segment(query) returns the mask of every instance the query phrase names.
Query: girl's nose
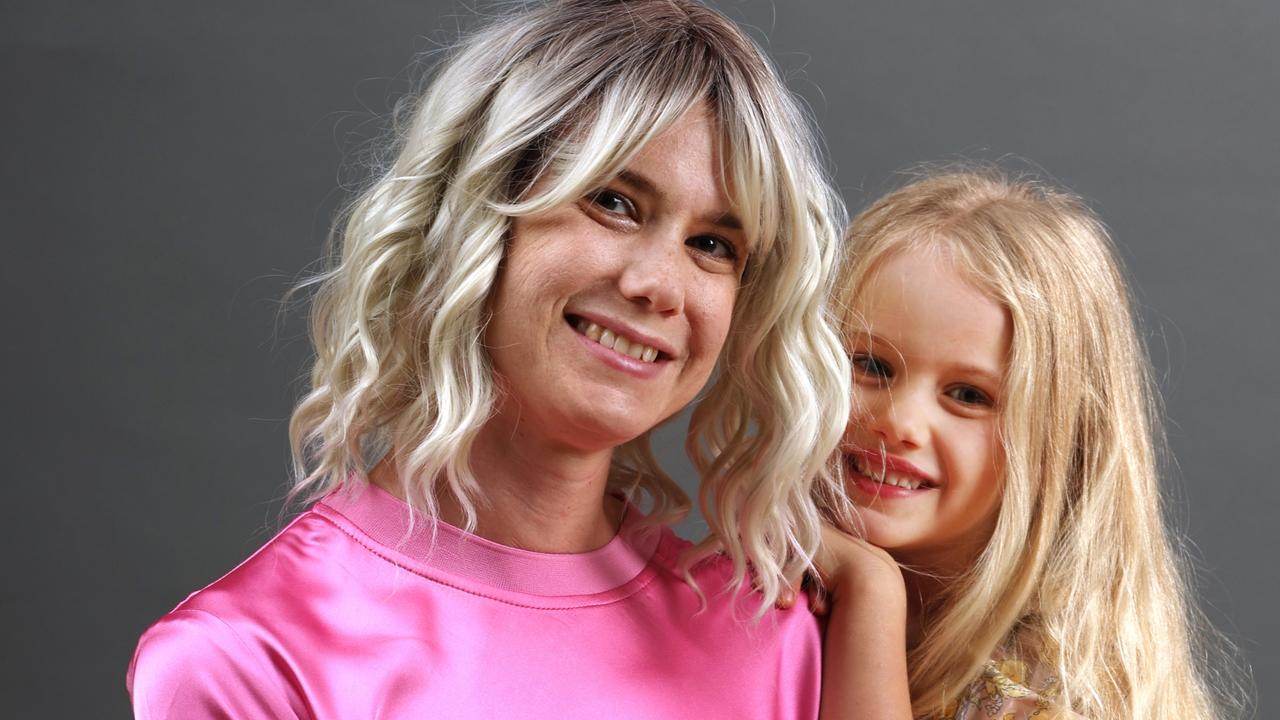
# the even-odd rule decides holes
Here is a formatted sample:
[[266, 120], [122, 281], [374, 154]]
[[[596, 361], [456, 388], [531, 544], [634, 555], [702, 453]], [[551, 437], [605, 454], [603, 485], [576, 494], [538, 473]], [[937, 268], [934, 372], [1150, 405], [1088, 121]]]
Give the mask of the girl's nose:
[[866, 409], [867, 413], [867, 427], [889, 447], [917, 448], [923, 446], [927, 434], [924, 410], [919, 399], [913, 398], [909, 392], [895, 393], [888, 390], [881, 390]]

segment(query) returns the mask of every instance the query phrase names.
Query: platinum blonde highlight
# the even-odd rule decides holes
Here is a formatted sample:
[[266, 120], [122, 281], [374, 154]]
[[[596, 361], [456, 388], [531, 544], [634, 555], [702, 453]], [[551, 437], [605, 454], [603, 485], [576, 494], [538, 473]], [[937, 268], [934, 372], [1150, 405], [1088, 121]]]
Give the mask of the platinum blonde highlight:
[[[1000, 410], [1000, 436], [1005, 458], [1002, 497], [992, 536], [971, 568], [924, 612], [924, 639], [908, 655], [913, 704], [917, 718], [942, 717], [980, 673], [984, 662], [1001, 652], [1048, 665], [1062, 680], [1063, 703], [1088, 718], [1217, 718], [1214, 692], [1208, 680], [1204, 641], [1213, 637], [1190, 598], [1179, 552], [1163, 525], [1157, 448], [1162, 441], [1156, 395], [1125, 279], [1104, 226], [1077, 197], [1032, 181], [1010, 179], [994, 168], [969, 167], [934, 172], [880, 199], [853, 220], [837, 296], [843, 307], [854, 308], [858, 289], [886, 258], [911, 246], [943, 248], [970, 281], [1005, 306], [1012, 320], [1013, 337]], [[859, 330], [856, 314], [845, 312], [845, 336]]]
[[[482, 341], [489, 295], [500, 270], [512, 219], [577, 199], [616, 174], [641, 148], [697, 104], [708, 106], [718, 126], [727, 188], [753, 245], [714, 385], [695, 411], [688, 447], [703, 478], [702, 505], [714, 534], [691, 554], [689, 564], [723, 549], [743, 580], [749, 564], [763, 593], [761, 612], [801, 576], [819, 542], [819, 522], [809, 498], [816, 482], [829, 495], [836, 486], [824, 467], [848, 412], [847, 366], [826, 312], [825, 281], [834, 267], [843, 207], [830, 189], [807, 121], [758, 47], [722, 15], [688, 0], [585, 1], [550, 2], [493, 23], [466, 38], [442, 64], [398, 136], [394, 162], [350, 205], [331, 269], [317, 278], [311, 328], [316, 354], [309, 391], [296, 408], [289, 427], [297, 475], [293, 498], [312, 500], [367, 472], [369, 461], [392, 452], [410, 504], [429, 517], [436, 516], [440, 491], [452, 494], [473, 525], [482, 485], [467, 463], [473, 441], [495, 406], [497, 389]], [[688, 498], [654, 461], [647, 433], [615, 450], [611, 489], [652, 499], [655, 522], [671, 522], [688, 510]]]

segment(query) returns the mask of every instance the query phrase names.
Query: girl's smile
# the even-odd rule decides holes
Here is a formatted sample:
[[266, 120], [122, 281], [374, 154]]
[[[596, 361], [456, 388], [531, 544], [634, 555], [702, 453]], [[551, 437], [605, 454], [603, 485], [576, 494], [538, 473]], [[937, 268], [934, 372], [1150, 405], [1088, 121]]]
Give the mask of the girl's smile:
[[882, 497], [907, 497], [914, 493], [929, 491], [938, 488], [937, 481], [911, 463], [899, 457], [886, 455], [876, 450], [852, 448], [846, 455], [846, 467], [852, 481], [856, 483], [866, 492]]

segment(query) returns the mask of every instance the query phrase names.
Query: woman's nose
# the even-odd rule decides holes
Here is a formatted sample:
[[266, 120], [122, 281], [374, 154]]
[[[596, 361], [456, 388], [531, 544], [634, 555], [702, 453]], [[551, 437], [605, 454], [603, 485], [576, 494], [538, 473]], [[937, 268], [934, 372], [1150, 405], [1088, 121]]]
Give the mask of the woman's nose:
[[658, 230], [636, 237], [623, 258], [624, 265], [619, 278], [619, 289], [627, 299], [648, 305], [652, 310], [664, 315], [677, 315], [683, 312], [685, 295], [684, 261], [686, 257], [683, 236], [674, 228]]

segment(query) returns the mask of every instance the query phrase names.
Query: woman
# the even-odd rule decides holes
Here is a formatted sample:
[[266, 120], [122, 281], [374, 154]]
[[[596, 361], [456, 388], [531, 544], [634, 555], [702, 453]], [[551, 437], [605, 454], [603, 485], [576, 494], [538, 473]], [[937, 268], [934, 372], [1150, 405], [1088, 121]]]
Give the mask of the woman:
[[[685, 0], [553, 3], [492, 24], [470, 37], [444, 62], [400, 136], [394, 163], [351, 207], [334, 267], [323, 277], [312, 314], [316, 356], [311, 391], [296, 408], [291, 432], [300, 473], [294, 496], [317, 502], [241, 566], [183, 603], [144, 634], [130, 670], [130, 687], [138, 717], [815, 717], [820, 654], [816, 627], [803, 605], [784, 611], [768, 610], [801, 575], [819, 541], [820, 524], [808, 500], [847, 416], [847, 374], [837, 338], [825, 322], [821, 291], [834, 254], [840, 207], [823, 178], [806, 123], [758, 48], [721, 15]], [[688, 500], [654, 462], [647, 433], [689, 403], [714, 373], [715, 381], [695, 410], [688, 445], [703, 479], [702, 504], [714, 537], [690, 549], [663, 525], [686, 512]], [[749, 563], [758, 594], [742, 591]], [[770, 616], [752, 626], [741, 621], [753, 612]]]

